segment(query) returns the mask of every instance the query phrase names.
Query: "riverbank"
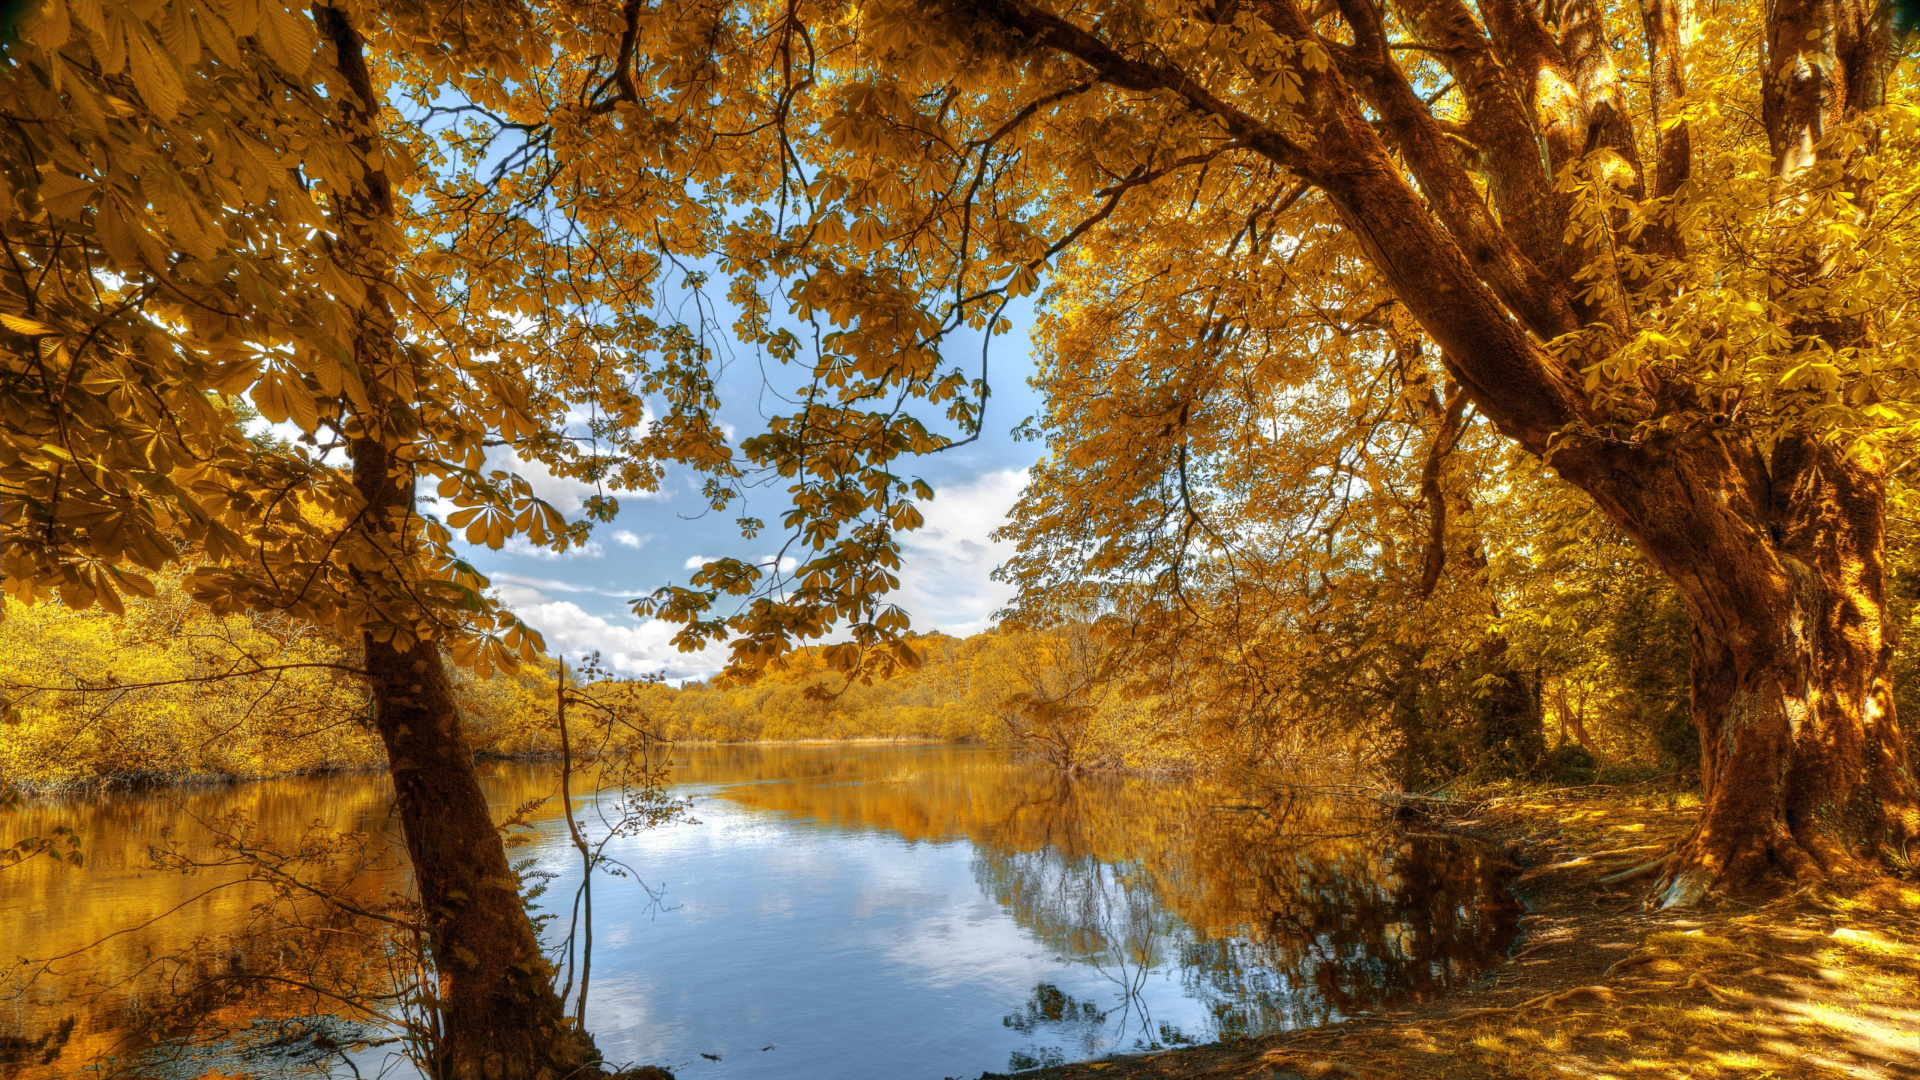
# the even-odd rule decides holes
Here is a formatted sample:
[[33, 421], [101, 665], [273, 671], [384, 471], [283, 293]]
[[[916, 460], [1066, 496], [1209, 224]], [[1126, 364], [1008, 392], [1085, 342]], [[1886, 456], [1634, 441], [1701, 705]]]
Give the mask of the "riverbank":
[[1468, 990], [1433, 1002], [1411, 1003], [1339, 1024], [1263, 1038], [1019, 1073], [1022, 1080], [1242, 1077], [1299, 1080], [1309, 1077], [1413, 1077], [1452, 1080], [1566, 1077], [1911, 1077], [1920, 1022], [1920, 890], [1910, 880], [1851, 883], [1754, 907], [1728, 902], [1706, 911], [1648, 912], [1642, 908], [1644, 883], [1610, 888], [1599, 882], [1686, 836], [1695, 811], [1670, 808], [1665, 799], [1606, 794], [1508, 797], [1442, 826], [1509, 855], [1522, 868], [1512, 886], [1529, 911], [1509, 959]]
[[[167, 789], [195, 789], [309, 777], [376, 775], [388, 772], [386, 761], [382, 759], [328, 764], [275, 771], [227, 772], [146, 770], [47, 780], [32, 776], [0, 777], [0, 790], [12, 788], [34, 799], [57, 799], [126, 794], [142, 794]], [[988, 743], [966, 740], [953, 741], [929, 738], [900, 738], [873, 736], [838, 739], [767, 739], [745, 740], [679, 739], [672, 742], [673, 747], [758, 746], [770, 747], [824, 745], [872, 746], [957, 745], [986, 747]], [[477, 751], [473, 758], [475, 768], [483, 772], [490, 764], [558, 763], [563, 755], [553, 748], [530, 751]]]

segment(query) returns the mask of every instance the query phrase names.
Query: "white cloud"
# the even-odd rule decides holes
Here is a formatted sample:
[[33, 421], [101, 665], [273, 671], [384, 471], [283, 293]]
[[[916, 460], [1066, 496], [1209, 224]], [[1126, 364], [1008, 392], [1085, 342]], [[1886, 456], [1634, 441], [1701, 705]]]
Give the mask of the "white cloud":
[[534, 544], [525, 537], [516, 535], [507, 539], [501, 550], [508, 554], [547, 560], [599, 559], [605, 555], [604, 547], [598, 540], [589, 540], [586, 544], [570, 547], [566, 552], [557, 552], [552, 549]]
[[595, 486], [572, 478], [555, 476], [543, 463], [524, 461], [512, 447], [497, 447], [487, 451], [485, 470], [502, 470], [519, 475], [527, 481], [535, 496], [549, 503], [569, 518], [574, 518], [582, 511], [582, 499], [597, 492]]
[[[792, 555], [779, 556], [777, 569], [780, 574], [789, 574], [798, 566], [798, 559]], [[775, 560], [775, 554], [764, 554], [755, 558], [754, 565], [764, 568], [774, 565]]]
[[625, 529], [613, 530], [610, 536], [618, 545], [629, 548], [638, 549], [654, 538], [654, 534], [650, 533], [641, 535]]
[[527, 606], [547, 602], [549, 597], [536, 587], [518, 582], [500, 580], [504, 575], [495, 574], [490, 577], [492, 584], [490, 592], [509, 608], [517, 610]]
[[910, 613], [916, 630], [936, 629], [960, 636], [979, 632], [991, 625], [993, 613], [1011, 600], [1016, 591], [1012, 585], [988, 580], [993, 569], [1013, 553], [1012, 543], [991, 541], [987, 535], [1004, 523], [1026, 480], [1025, 470], [1001, 470], [982, 475], [974, 481], [936, 488], [936, 498], [918, 505], [926, 521], [922, 528], [899, 535], [903, 550], [900, 586], [893, 599]]
[[646, 618], [628, 626], [590, 613], [571, 601], [552, 601], [510, 605], [520, 618], [543, 634], [550, 654], [576, 658], [597, 650], [615, 670], [629, 675], [661, 671], [672, 681], [709, 677], [723, 666], [728, 655], [724, 647], [710, 645], [697, 653], [681, 653], [670, 641], [677, 628], [674, 624]]
[[714, 561], [719, 557], [713, 556], [696, 555], [688, 558], [683, 564], [683, 569], [688, 570], [700, 570], [707, 562]]
[[489, 581], [505, 600], [508, 594], [504, 590], [511, 588], [518, 590], [515, 595], [536, 597], [532, 602], [545, 602], [549, 597], [545, 594], [553, 592], [587, 594], [625, 599], [635, 597], [646, 590], [605, 588], [575, 583], [552, 578], [536, 577], [504, 572], [495, 572], [488, 575]]

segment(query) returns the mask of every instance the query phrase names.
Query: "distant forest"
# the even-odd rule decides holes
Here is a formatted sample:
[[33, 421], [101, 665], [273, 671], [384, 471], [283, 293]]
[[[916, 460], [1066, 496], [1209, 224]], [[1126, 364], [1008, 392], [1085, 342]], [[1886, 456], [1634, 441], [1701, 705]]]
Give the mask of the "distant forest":
[[[1356, 764], [1404, 764], [1405, 737], [1392, 726], [1394, 703], [1375, 687], [1304, 683], [1296, 715], [1320, 718], [1282, 739], [1252, 709], [1237, 719], [1190, 707], [1177, 685], [1127, 672], [1120, 652], [1092, 623], [1070, 622], [1038, 630], [1009, 625], [962, 639], [937, 633], [910, 637], [918, 665], [866, 683], [834, 670], [819, 648], [798, 649], [751, 682], [690, 682], [678, 688], [647, 680], [589, 678], [584, 692], [630, 705], [656, 735], [667, 740], [933, 739], [1015, 747], [1064, 767], [1195, 774], [1259, 762], [1285, 768], [1331, 751]], [[357, 648], [300, 619], [254, 613], [215, 615], [186, 596], [177, 577], [161, 576], [154, 597], [129, 600], [125, 614], [9, 602], [0, 630], [0, 771], [29, 789], [52, 791], [230, 777], [255, 778], [382, 766]], [[1433, 783], [1514, 775], [1581, 783], [1603, 768], [1636, 775], [1693, 768], [1698, 760], [1687, 708], [1685, 621], [1671, 594], [1644, 577], [1627, 582], [1585, 636], [1600, 643], [1590, 660], [1575, 669], [1524, 675], [1528, 697], [1540, 703], [1536, 754], [1517, 765], [1491, 750], [1470, 666], [1431, 682], [1431, 747], [1446, 754], [1423, 763]], [[471, 750], [478, 756], [538, 758], [559, 753], [555, 704], [559, 662], [546, 658], [484, 680], [453, 667]]]

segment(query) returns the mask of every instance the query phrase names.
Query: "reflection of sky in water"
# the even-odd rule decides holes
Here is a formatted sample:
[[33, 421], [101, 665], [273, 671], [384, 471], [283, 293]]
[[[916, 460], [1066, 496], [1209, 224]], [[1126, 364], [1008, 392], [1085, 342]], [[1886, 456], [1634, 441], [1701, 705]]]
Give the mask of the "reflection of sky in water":
[[[1004, 845], [954, 804], [953, 782], [997, 757], [867, 749], [828, 757], [920, 761], [923, 768], [896, 772], [792, 769], [750, 781], [765, 752], [733, 776], [726, 750], [695, 764], [693, 792], [699, 824], [670, 826], [617, 843], [609, 852], [667, 891], [659, 908], [629, 880], [596, 885], [595, 972], [589, 1023], [609, 1060], [663, 1063], [685, 1077], [957, 1076], [1322, 1022], [1342, 1015], [1339, 1001], [1376, 1001], [1362, 988], [1395, 986], [1394, 967], [1420, 949], [1404, 913], [1374, 908], [1374, 927], [1300, 928], [1291, 966], [1236, 924], [1195, 931], [1154, 893], [1202, 871], [1175, 857], [1176, 873], [1157, 882], [1139, 866], [1070, 853], [1088, 808], [1042, 807], [1047, 820]], [[560, 873], [548, 896], [569, 897], [577, 876], [558, 823], [548, 823], [539, 848], [541, 869]], [[1011, 801], [1004, 790], [963, 782], [962, 795]], [[1418, 984], [1455, 981], [1444, 960], [1435, 960]], [[1343, 984], [1344, 998], [1311, 984], [1316, 974]], [[1503, 940], [1468, 946], [1491, 957]], [[1234, 922], [1259, 915], [1235, 909]], [[1287, 936], [1270, 926], [1257, 937]], [[1292, 863], [1278, 875], [1293, 884]]]
[[[1113, 1048], [1123, 994], [1099, 969], [1052, 955], [977, 883], [971, 842], [909, 842], [883, 832], [834, 828], [749, 810], [707, 797], [697, 804], [698, 825], [671, 826], [620, 844], [617, 856], [666, 889], [665, 908], [628, 923], [622, 909], [648, 903], [633, 883], [596, 884], [596, 953], [588, 1022], [610, 1061], [662, 1062], [686, 1078], [802, 1076], [945, 1077], [1005, 1069], [1012, 1054], [1046, 1043], [1046, 1029], [1027, 1035], [1005, 1024], [1042, 982], [1114, 1011], [1097, 1046], [1076, 1038], [1073, 1057]], [[1208, 1009], [1186, 993], [1175, 967], [1152, 974], [1140, 992], [1155, 1021], [1195, 1033], [1207, 1030]], [[542, 869], [563, 870], [565, 854], [550, 829], [543, 834]], [[573, 876], [556, 882], [550, 895], [570, 895]], [[610, 948], [616, 932], [631, 946]], [[1124, 1046], [1142, 1034], [1132, 1023]]]

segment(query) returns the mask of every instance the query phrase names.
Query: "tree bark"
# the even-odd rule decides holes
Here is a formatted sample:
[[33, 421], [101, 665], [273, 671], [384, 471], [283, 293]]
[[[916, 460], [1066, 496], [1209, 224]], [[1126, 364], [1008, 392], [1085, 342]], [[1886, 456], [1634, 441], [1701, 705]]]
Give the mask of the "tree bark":
[[1689, 905], [1713, 889], [1746, 890], [1780, 878], [1804, 883], [1888, 852], [1908, 856], [1920, 835], [1920, 805], [1900, 738], [1891, 690], [1891, 643], [1885, 622], [1884, 484], [1877, 459], [1848, 461], [1810, 436], [1785, 439], [1768, 462], [1742, 440], [1695, 436], [1661, 452], [1579, 453], [1554, 460], [1563, 475], [1590, 492], [1676, 585], [1693, 623], [1692, 710], [1702, 745], [1703, 813], [1692, 834], [1670, 861], [1658, 893], [1662, 906]]
[[1624, 190], [1637, 201], [1645, 196], [1645, 180], [1630, 112], [1621, 90], [1605, 22], [1598, 0], [1550, 0], [1557, 26], [1558, 44], [1575, 79], [1575, 90], [1587, 109], [1588, 124], [1583, 155], [1601, 147], [1615, 151], [1631, 170], [1631, 179]]
[[1687, 0], [1640, 0], [1647, 56], [1656, 166], [1652, 194], [1659, 198], [1672, 198], [1691, 175], [1691, 138], [1689, 125], [1675, 115], [1685, 92], [1685, 48], [1693, 33], [1691, 12]]
[[[557, 1080], [597, 1071], [599, 1056], [589, 1035], [568, 1021], [475, 771], [442, 655], [432, 633], [407, 634], [391, 626], [363, 632], [368, 676], [396, 794], [398, 812], [425, 916], [437, 981], [443, 1040], [431, 1069], [446, 1080]], [[386, 291], [392, 287], [387, 260], [373, 238], [375, 223], [393, 218], [392, 194], [383, 171], [372, 167], [331, 206], [341, 254], [369, 285], [353, 343], [361, 370], [369, 373], [369, 408], [355, 413], [350, 426], [354, 484], [364, 504], [355, 529], [366, 551], [354, 578], [364, 584], [362, 601], [375, 610], [392, 605], [408, 583], [394, 580], [393, 566], [404, 566], [414, 509], [414, 475], [398, 451], [415, 428], [405, 396], [381, 378], [408, 375]], [[321, 36], [334, 48], [342, 126], [361, 161], [379, 161], [378, 100], [364, 57], [362, 40], [344, 11], [318, 3], [311, 9]]]
[[[402, 649], [368, 631], [362, 635], [378, 730], [387, 754], [399, 818], [429, 931], [444, 1037], [434, 1074], [452, 1080], [550, 1080], [579, 1075], [600, 1058], [590, 1036], [570, 1022], [553, 985], [553, 971], [540, 946], [476, 773], [442, 655], [435, 640], [421, 639]], [[412, 481], [380, 439], [358, 439], [353, 444], [355, 485], [366, 501], [369, 528], [388, 522], [396, 511], [411, 511]]]

